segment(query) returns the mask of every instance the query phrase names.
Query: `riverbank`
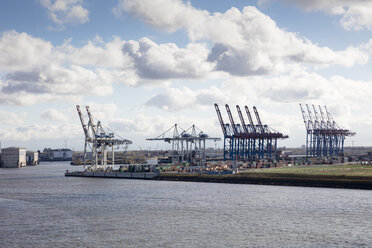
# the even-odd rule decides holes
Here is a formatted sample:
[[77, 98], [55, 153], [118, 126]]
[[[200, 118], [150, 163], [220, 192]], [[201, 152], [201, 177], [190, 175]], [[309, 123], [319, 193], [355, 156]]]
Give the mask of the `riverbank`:
[[319, 187], [334, 188], [363, 189], [372, 190], [372, 165], [341, 165], [333, 166], [322, 165], [320, 166], [307, 166], [260, 169], [253, 169], [233, 174], [215, 174], [193, 173], [157, 173], [149, 172], [145, 173], [139, 172], [134, 173], [126, 172], [66, 172], [64, 176], [73, 177], [119, 178], [126, 179], [144, 179], [151, 180], [174, 181], [199, 182], [224, 183], [243, 184], [273, 185], [286, 186]]
[[271, 185], [292, 186], [315, 187], [342, 188], [355, 189], [372, 189], [372, 166], [354, 165], [328, 166], [321, 166], [288, 167], [282, 168], [256, 169], [229, 175], [190, 174], [172, 173], [163, 173], [153, 179], [155, 180], [178, 181], [201, 182], [225, 183], [248, 184]]

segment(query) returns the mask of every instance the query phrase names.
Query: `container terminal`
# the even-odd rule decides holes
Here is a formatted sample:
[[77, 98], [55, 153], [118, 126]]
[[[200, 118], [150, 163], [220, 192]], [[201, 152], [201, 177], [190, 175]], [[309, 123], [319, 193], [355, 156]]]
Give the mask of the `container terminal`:
[[[74, 152], [68, 148], [60, 149], [45, 148], [43, 152], [36, 152], [28, 151], [24, 148], [12, 147], [1, 149], [0, 167], [16, 168], [32, 165], [37, 165], [40, 161], [71, 161], [71, 165], [83, 165], [83, 171], [66, 171], [65, 176], [100, 177], [113, 178], [200, 181], [251, 183], [297, 185], [299, 180], [295, 180], [293, 174], [303, 173], [308, 176], [312, 173], [319, 174], [316, 168], [320, 165], [320, 172], [331, 171], [339, 176], [345, 176], [344, 172], [348, 171], [350, 175], [359, 176], [361, 181], [355, 183], [356, 177], [348, 179], [349, 187], [372, 188], [372, 173], [367, 179], [363, 176], [368, 175], [370, 167], [359, 167], [355, 164], [371, 164], [372, 158], [372, 148], [354, 147], [344, 147], [344, 142], [347, 137], [355, 136], [355, 132], [349, 130], [336, 123], [326, 106], [305, 105], [299, 104], [305, 127], [306, 146], [288, 149], [279, 146], [280, 141], [289, 138], [286, 134], [277, 131], [262, 121], [256, 106], [241, 108], [236, 104], [236, 112], [239, 119], [235, 120], [229, 105], [225, 104], [227, 119], [217, 104], [213, 104], [215, 109], [222, 133], [223, 138], [210, 136], [195, 124], [184, 129], [177, 123], [157, 136], [145, 139], [154, 142], [164, 142], [170, 145], [168, 150], [138, 151], [127, 149], [133, 142], [120, 136], [106, 126], [99, 120], [94, 119], [89, 106], [85, 106], [85, 115], [78, 104], [76, 108], [84, 134], [84, 152]], [[322, 184], [318, 177], [314, 182], [307, 185], [329, 185], [330, 181], [334, 182], [338, 180], [327, 178]], [[268, 179], [266, 175], [257, 176], [262, 169], [266, 173], [282, 174]], [[220, 141], [224, 142], [222, 148], [217, 148], [215, 144]], [[342, 187], [346, 185], [344, 181], [340, 184], [330, 183], [334, 186]], [[304, 181], [313, 181], [302, 176], [300, 186]], [[215, 149], [206, 144], [214, 141]], [[281, 170], [281, 168], [295, 168], [292, 170]], [[339, 171], [329, 170], [330, 166]], [[301, 166], [302, 171], [294, 169]], [[121, 146], [124, 151], [117, 151]], [[289, 174], [283, 179], [285, 173]], [[311, 166], [310, 170], [305, 166]]]
[[[224, 117], [217, 103], [214, 106], [223, 135], [223, 149], [208, 149], [206, 143], [221, 141], [220, 137], [211, 137], [195, 125], [185, 129], [181, 128], [177, 123], [156, 137], [146, 139], [150, 141], [168, 143], [171, 148], [167, 151], [153, 151], [152, 153], [144, 151], [127, 151], [128, 146], [133, 142], [121, 137], [107, 127], [100, 121], [95, 122], [89, 106], [85, 107], [87, 115], [84, 116], [79, 105], [76, 106], [85, 137], [84, 152], [76, 156], [72, 164], [84, 166], [84, 171], [67, 171], [65, 176], [76, 176], [122, 178], [133, 178], [150, 179], [159, 178], [163, 175], [183, 174], [188, 175], [192, 174], [221, 175], [237, 174], [254, 169], [286, 167], [290, 166], [326, 164], [341, 165], [346, 162], [350, 163], [354, 160], [352, 156], [345, 156], [344, 149], [344, 140], [349, 136], [354, 136], [355, 132], [346, 129], [337, 124], [325, 106], [310, 107], [306, 103], [306, 109], [300, 104], [301, 113], [305, 124], [306, 136], [306, 145], [300, 149], [290, 151], [278, 147], [278, 142], [289, 137], [263, 123], [256, 107], [252, 106], [254, 118], [248, 106], [244, 106], [244, 115], [239, 105], [236, 105], [236, 110], [239, 117], [239, 121], [234, 120], [232, 112], [228, 104], [224, 104], [229, 122], [224, 122]], [[124, 152], [115, 153], [114, 147], [124, 146]], [[372, 154], [370, 153], [363, 158], [369, 162], [372, 158]]]

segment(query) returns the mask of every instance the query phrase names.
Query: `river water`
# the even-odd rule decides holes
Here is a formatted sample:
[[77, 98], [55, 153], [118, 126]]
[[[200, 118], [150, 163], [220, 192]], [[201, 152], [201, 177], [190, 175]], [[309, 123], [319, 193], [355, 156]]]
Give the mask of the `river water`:
[[296, 187], [227, 184], [136, 180], [64, 177], [65, 170], [83, 169], [79, 167], [73, 167], [63, 161], [59, 163], [42, 163], [38, 166], [15, 169], [0, 169], [0, 247], [372, 247], [372, 191], [358, 190]]

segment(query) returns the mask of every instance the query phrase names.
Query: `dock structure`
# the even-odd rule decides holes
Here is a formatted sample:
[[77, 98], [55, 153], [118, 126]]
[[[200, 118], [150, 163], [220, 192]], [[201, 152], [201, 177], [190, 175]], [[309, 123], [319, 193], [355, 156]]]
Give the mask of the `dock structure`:
[[314, 105], [312, 105], [312, 111], [308, 104], [306, 104], [307, 113], [301, 104], [299, 103], [305, 125], [306, 131], [306, 156], [311, 157], [334, 156], [343, 156], [344, 150], [344, 141], [346, 137], [355, 135], [355, 133], [347, 129], [343, 128], [335, 122], [332, 116], [328, 111], [326, 106], [324, 106], [324, 111], [319, 104], [318, 107], [319, 113]]
[[187, 162], [193, 164], [204, 165], [206, 161], [206, 140], [220, 141], [220, 138], [216, 138], [210, 137], [205, 133], [201, 130], [194, 124], [189, 128], [185, 130], [181, 128], [176, 124], [155, 138], [151, 138], [145, 139], [151, 141], [162, 141], [166, 142], [171, 143], [172, 147], [171, 152], [171, 160], [172, 164], [179, 162]]
[[237, 104], [236, 107], [239, 117], [241, 123], [235, 123], [228, 104], [225, 105], [230, 122], [231, 123], [224, 123], [220, 110], [217, 104], [214, 104], [224, 137], [224, 160], [254, 161], [261, 159], [271, 159], [276, 152], [277, 148], [277, 140], [288, 138], [288, 136], [274, 130], [263, 124], [262, 123], [256, 107], [254, 105], [253, 108], [257, 122], [257, 124], [254, 123], [248, 107], [245, 105], [245, 110], [250, 124], [246, 124], [240, 107]]
[[152, 179], [158, 176], [159, 174], [160, 173], [150, 172], [126, 172], [114, 171], [110, 172], [98, 171], [76, 171], [72, 172], [66, 171], [65, 174], [66, 177], [89, 177], [104, 178], [108, 178], [129, 179]]
[[[76, 107], [83, 129], [85, 137], [84, 156], [84, 166], [85, 170], [90, 171], [105, 170], [112, 169], [115, 163], [114, 146], [116, 146], [132, 144], [132, 141], [124, 139], [117, 135], [120, 138], [115, 138], [115, 133], [106, 127], [104, 127], [100, 120], [96, 124], [90, 111], [89, 106], [86, 106], [86, 110], [88, 115], [88, 123], [86, 124], [82, 113], [78, 104]], [[92, 157], [91, 160], [92, 161], [91, 166], [87, 167], [87, 151], [88, 145], [90, 149]], [[108, 152], [111, 152], [112, 164], [108, 164], [107, 159]]]

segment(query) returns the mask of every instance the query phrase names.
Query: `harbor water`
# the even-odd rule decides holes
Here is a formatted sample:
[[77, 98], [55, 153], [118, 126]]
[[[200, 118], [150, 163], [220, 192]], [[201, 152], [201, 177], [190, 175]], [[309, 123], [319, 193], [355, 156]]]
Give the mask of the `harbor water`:
[[372, 247], [372, 191], [362, 190], [249, 185], [185, 182], [174, 182], [142, 180], [64, 177], [65, 170], [83, 169], [81, 167], [74, 167], [65, 162], [52, 163], [48, 162], [37, 166], [17, 169], [0, 169], [0, 247]]

